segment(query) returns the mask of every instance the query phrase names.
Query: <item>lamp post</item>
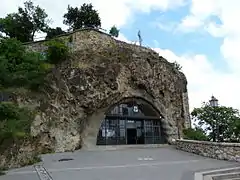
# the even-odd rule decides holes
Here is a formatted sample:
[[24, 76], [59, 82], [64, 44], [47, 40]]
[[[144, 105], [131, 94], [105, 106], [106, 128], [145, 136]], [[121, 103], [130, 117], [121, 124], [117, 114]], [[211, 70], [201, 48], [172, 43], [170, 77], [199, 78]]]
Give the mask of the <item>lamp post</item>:
[[[213, 95], [209, 101], [210, 105], [210, 106], [214, 108], [217, 107], [218, 107], [218, 99], [216, 99]], [[213, 119], [215, 119], [216, 121], [215, 125], [217, 132], [214, 130], [215, 131], [214, 134], [214, 138], [215, 136], [214, 140], [218, 139], [217, 140], [218, 142], [219, 138], [219, 127], [218, 120], [217, 122], [216, 118]], [[217, 114], [214, 113], [214, 117], [215, 117], [215, 115]]]

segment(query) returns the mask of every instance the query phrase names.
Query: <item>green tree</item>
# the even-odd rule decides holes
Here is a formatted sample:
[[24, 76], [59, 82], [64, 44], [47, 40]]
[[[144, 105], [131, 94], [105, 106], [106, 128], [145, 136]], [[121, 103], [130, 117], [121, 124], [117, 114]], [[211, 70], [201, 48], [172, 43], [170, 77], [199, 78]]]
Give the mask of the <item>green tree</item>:
[[64, 19], [63, 23], [69, 26], [70, 26], [71, 29], [74, 30], [86, 27], [97, 28], [101, 27], [101, 21], [99, 15], [97, 11], [93, 9], [93, 5], [91, 3], [89, 4], [84, 3], [80, 8], [80, 9], [76, 7], [74, 8], [69, 5], [68, 6], [67, 11], [68, 11], [64, 16], [63, 15]]
[[15, 13], [11, 13], [13, 14], [9, 14], [4, 18], [0, 18], [0, 32], [6, 36], [12, 38], [16, 38], [22, 42], [27, 42], [31, 40], [31, 31], [29, 27], [28, 29], [28, 24], [30, 24], [30, 23], [26, 17], [21, 17], [19, 14]]
[[50, 28], [46, 31], [47, 33], [46, 39], [49, 40], [47, 39], [51, 39], [59, 35], [65, 34], [67, 32], [63, 31], [60, 27], [56, 27], [58, 28], [53, 29], [55, 28]]
[[109, 34], [115, 37], [118, 37], [119, 35], [119, 28], [118, 30], [116, 26], [115, 26], [111, 27], [111, 28], [109, 32]]
[[44, 64], [43, 57], [38, 53], [27, 51], [20, 41], [19, 41], [15, 39], [2, 39], [0, 42], [0, 86], [5, 87], [17, 87], [38, 88], [43, 82], [45, 76], [48, 69], [45, 68]]
[[204, 141], [208, 141], [208, 137], [204, 131], [200, 128], [197, 128], [197, 127], [193, 129], [192, 128], [186, 129], [183, 130], [184, 138], [184, 139], [195, 140]]
[[[210, 132], [209, 137], [211, 139], [214, 141], [218, 140], [219, 141], [239, 141], [240, 139], [240, 124], [239, 126], [240, 119], [239, 112], [238, 110], [231, 107], [220, 106], [216, 107], [212, 107], [206, 103], [205, 102], [201, 108], [196, 108], [193, 110], [191, 114], [195, 122], [199, 121], [198, 122], [198, 127], [203, 129], [206, 131]], [[218, 131], [219, 136], [219, 140], [218, 137], [216, 136]], [[203, 128], [206, 127], [205, 129]]]
[[48, 23], [51, 22], [47, 19], [48, 15], [44, 12], [46, 11], [38, 6], [34, 6], [33, 2], [31, 1], [26, 1], [24, 4], [24, 8], [20, 7], [18, 8], [18, 12], [9, 14], [4, 18], [0, 18], [0, 32], [4, 33], [7, 36], [11, 38], [16, 38], [22, 42], [34, 41], [34, 37], [37, 32], [45, 32], [48, 27]]

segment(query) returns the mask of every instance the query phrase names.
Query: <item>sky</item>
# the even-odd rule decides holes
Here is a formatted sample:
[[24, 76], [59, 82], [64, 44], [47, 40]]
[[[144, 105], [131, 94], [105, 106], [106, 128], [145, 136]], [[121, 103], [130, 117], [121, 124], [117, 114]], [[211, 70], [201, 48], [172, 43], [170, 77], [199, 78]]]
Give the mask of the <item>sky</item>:
[[[115, 25], [121, 30], [118, 39], [132, 43], [138, 41], [137, 33], [139, 29], [143, 40], [143, 45], [152, 48], [169, 61], [172, 62], [177, 61], [182, 67], [182, 72], [184, 72], [188, 81], [188, 87], [190, 110], [191, 111], [196, 107], [201, 107], [202, 103], [208, 101], [213, 94], [219, 101], [219, 105], [229, 106], [240, 109], [240, 102], [239, 98], [240, 86], [240, 23], [237, 21], [240, 16], [240, 0], [155, 0], [70, 0], [66, 1], [60, 0], [33, 0], [34, 4], [38, 5], [45, 9], [52, 21], [51, 26], [54, 27], [60, 26], [65, 30], [69, 27], [63, 25], [63, 15], [67, 10], [68, 4], [75, 7], [79, 7], [84, 3], [92, 3], [95, 9], [98, 11], [101, 18], [103, 29], [109, 30], [111, 26]], [[0, 13], [0, 17], [4, 17], [8, 13], [16, 12], [18, 6], [23, 6], [24, 0], [1, 0]]]

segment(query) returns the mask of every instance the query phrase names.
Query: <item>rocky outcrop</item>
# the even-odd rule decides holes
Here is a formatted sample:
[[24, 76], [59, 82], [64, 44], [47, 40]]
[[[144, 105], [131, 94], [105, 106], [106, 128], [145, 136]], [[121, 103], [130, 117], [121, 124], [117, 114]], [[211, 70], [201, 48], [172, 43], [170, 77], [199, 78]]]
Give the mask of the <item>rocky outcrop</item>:
[[236, 161], [240, 162], [240, 144], [238, 143], [225, 143], [211, 142], [203, 141], [183, 140], [177, 140], [176, 143], [176, 148], [178, 149], [192, 153], [198, 154], [203, 156], [218, 159], [223, 160], [227, 160]]
[[[84, 142], [84, 138], [98, 132], [99, 125], [107, 108], [124, 98], [129, 97], [140, 97], [152, 103], [164, 118], [163, 122], [169, 142], [173, 138], [177, 138], [178, 130], [181, 131], [188, 119], [188, 101], [186, 101], [187, 87], [187, 82], [184, 74], [176, 70], [172, 64], [152, 50], [118, 41], [106, 34], [93, 30], [88, 30], [77, 31], [61, 38], [70, 43], [73, 51], [72, 57], [60, 64], [46, 77], [47, 82], [42, 90], [45, 97], [44, 102], [39, 102], [39, 113], [36, 117], [32, 127], [32, 134], [36, 135], [43, 132], [48, 133], [55, 141], [53, 147], [55, 151], [59, 152], [78, 148], [83, 144], [90, 144], [95, 142]], [[30, 44], [30, 48], [40, 51], [45, 48], [41, 43]], [[85, 131], [89, 128], [87, 127], [95, 127], [94, 133], [89, 133]], [[71, 38], [71, 42], [67, 41]]]
[[[173, 65], [154, 51], [150, 49], [118, 41], [106, 34], [93, 30], [85, 29], [87, 30], [77, 31], [61, 37], [71, 47], [72, 53], [71, 57], [54, 68], [51, 73], [46, 76], [46, 84], [42, 87], [41, 92], [36, 98], [26, 96], [17, 98], [18, 103], [24, 105], [31, 105], [37, 112], [31, 130], [33, 137], [44, 135], [44, 140], [39, 139], [42, 145], [49, 147], [56, 152], [71, 151], [79, 148], [83, 146], [87, 147], [96, 145], [96, 137], [100, 124], [101, 120], [103, 120], [105, 111], [112, 105], [120, 101], [124, 98], [133, 97], [141, 98], [151, 103], [159, 112], [163, 118], [163, 123], [168, 142], [177, 138], [179, 134], [185, 126], [189, 126], [189, 118], [187, 92], [187, 80], [183, 73], [175, 69]], [[40, 52], [45, 49], [44, 42], [35, 42], [37, 43], [27, 44], [28, 48]]]

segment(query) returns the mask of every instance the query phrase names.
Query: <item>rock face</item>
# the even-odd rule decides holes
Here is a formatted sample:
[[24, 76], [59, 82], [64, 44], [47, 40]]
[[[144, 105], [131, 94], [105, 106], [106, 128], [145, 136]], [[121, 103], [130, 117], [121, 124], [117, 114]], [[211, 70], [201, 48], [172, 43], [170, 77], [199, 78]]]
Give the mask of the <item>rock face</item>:
[[185, 140], [177, 140], [176, 143], [177, 150], [178, 149], [192, 153], [198, 154], [203, 156], [218, 159], [223, 160], [227, 160], [236, 161], [240, 162], [240, 144], [238, 143], [227, 143], [207, 142], [201, 141]]
[[[38, 136], [42, 134], [47, 134], [49, 138], [45, 138], [43, 143], [51, 147], [56, 152], [70, 151], [83, 147], [90, 147], [96, 145], [96, 140], [101, 121], [104, 119], [104, 114], [109, 107], [127, 97], [134, 97], [141, 98], [151, 103], [159, 112], [163, 117], [163, 123], [166, 135], [169, 142], [182, 134], [182, 128], [190, 126], [188, 107], [187, 84], [186, 78], [184, 74], [175, 69], [171, 63], [152, 50], [118, 41], [106, 34], [89, 29], [74, 32], [65, 36], [59, 37], [66, 41], [72, 49], [73, 54], [69, 59], [58, 65], [54, 69], [46, 78], [47, 82], [42, 91], [42, 97], [35, 102], [38, 113], [35, 118], [31, 131], [33, 136]], [[31, 49], [42, 52], [45, 48], [42, 41], [26, 45]], [[25, 100], [21, 99], [19, 103], [26, 104]]]

